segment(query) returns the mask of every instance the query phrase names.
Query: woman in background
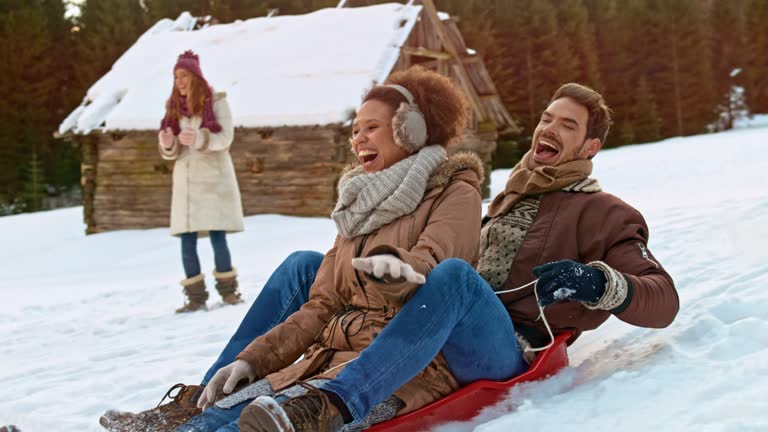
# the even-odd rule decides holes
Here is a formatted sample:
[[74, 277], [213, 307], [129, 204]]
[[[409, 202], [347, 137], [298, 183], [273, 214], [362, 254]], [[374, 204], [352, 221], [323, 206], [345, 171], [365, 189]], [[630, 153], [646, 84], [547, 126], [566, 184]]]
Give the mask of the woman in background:
[[214, 252], [216, 288], [225, 304], [242, 303], [238, 290], [236, 269], [232, 265], [225, 233], [243, 231], [243, 214], [240, 194], [229, 150], [233, 139], [234, 130], [225, 92], [214, 93], [204, 77], [199, 64], [199, 57], [190, 50], [180, 55], [174, 68], [174, 84], [172, 93], [166, 104], [166, 111], [158, 136], [160, 153], [164, 159], [175, 160], [171, 212], [171, 234], [181, 238], [182, 261], [186, 277], [181, 283], [187, 298], [185, 304], [175, 312], [180, 313], [206, 310], [207, 291], [197, 252], [198, 235], [209, 235]]

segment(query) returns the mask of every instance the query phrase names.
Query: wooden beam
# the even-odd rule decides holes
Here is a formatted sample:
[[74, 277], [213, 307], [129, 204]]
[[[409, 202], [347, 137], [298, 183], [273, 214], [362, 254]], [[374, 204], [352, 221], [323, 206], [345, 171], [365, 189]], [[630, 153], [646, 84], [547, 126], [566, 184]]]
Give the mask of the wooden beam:
[[413, 55], [431, 58], [438, 59], [449, 59], [453, 58], [451, 54], [446, 52], [437, 51], [431, 50], [421, 47], [416, 48], [410, 47], [403, 47], [402, 52], [409, 55]]
[[437, 61], [437, 71], [441, 74], [445, 76], [448, 76], [449, 72], [449, 65], [447, 60], [439, 59], [435, 61]]
[[424, 9], [427, 16], [435, 27], [445, 50], [449, 52], [456, 62], [458, 67], [456, 69], [460, 84], [467, 94], [470, 104], [474, 111], [479, 122], [485, 121], [487, 117], [483, 106], [472, 84], [461, 57], [447, 34], [439, 17], [433, 0], [423, 0]]

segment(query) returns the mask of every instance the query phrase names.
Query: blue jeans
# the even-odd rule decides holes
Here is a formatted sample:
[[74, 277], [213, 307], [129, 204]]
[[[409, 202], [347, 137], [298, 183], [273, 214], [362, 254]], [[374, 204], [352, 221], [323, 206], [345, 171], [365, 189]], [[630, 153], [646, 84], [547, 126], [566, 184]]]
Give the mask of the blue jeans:
[[238, 328], [214, 363], [209, 369], [202, 380], [201, 385], [206, 385], [219, 369], [235, 361], [238, 354], [255, 339], [281, 323], [308, 301], [310, 288], [314, 281], [316, 273], [323, 259], [323, 254], [311, 251], [297, 251], [288, 256], [283, 262], [273, 273], [241, 322]]
[[[201, 268], [197, 250], [198, 232], [189, 232], [180, 234], [181, 242], [182, 261], [186, 277], [189, 278], [195, 277], [201, 273]], [[226, 239], [226, 231], [209, 231], [210, 240], [213, 248], [216, 272], [227, 272], [232, 270], [231, 258]]]
[[[441, 350], [452, 372], [461, 385], [480, 379], [507, 379], [523, 372], [527, 369], [508, 313], [491, 288], [468, 263], [457, 259], [449, 259], [439, 264], [427, 277], [427, 281], [401, 310], [370, 346], [363, 351], [358, 359], [346, 365], [338, 377], [321, 387], [340, 396], [356, 421], [364, 418], [373, 406], [383, 401], [427, 366]], [[305, 302], [322, 258], [320, 253], [298, 252], [288, 257], [273, 274], [214, 365], [210, 368], [202, 383], [206, 384], [220, 368], [234, 361], [237, 354], [254, 339], [285, 319]], [[241, 411], [249, 402], [244, 402], [229, 409], [210, 408], [189, 422], [210, 431], [234, 431]]]
[[516, 338], [513, 324], [504, 306], [487, 282], [467, 262], [452, 258], [442, 262], [431, 271], [425, 283], [393, 318], [371, 345], [364, 350], [356, 360], [348, 364], [335, 379], [324, 384], [321, 388], [339, 395], [356, 421], [364, 418], [374, 406], [393, 394], [398, 388], [412, 379], [430, 363], [438, 353], [442, 352], [453, 375], [461, 385], [481, 379], [504, 380], [523, 373], [528, 367], [523, 358], [522, 351]]
[[235, 432], [239, 431], [238, 421], [241, 411], [252, 401], [248, 400], [228, 409], [224, 409], [214, 406], [207, 409], [202, 413], [197, 415], [184, 424], [177, 428], [175, 432]]
[[[324, 256], [318, 252], [306, 251], [299, 251], [290, 254], [273, 273], [243, 319], [240, 325], [217, 359], [204, 376], [201, 385], [206, 385], [219, 369], [235, 361], [238, 354], [252, 341], [283, 321], [308, 301], [310, 289]], [[246, 401], [227, 409], [222, 409], [215, 406], [198, 415], [177, 429], [178, 432], [191, 431], [215, 431], [219, 432], [238, 431], [238, 420], [241, 412], [251, 401]]]

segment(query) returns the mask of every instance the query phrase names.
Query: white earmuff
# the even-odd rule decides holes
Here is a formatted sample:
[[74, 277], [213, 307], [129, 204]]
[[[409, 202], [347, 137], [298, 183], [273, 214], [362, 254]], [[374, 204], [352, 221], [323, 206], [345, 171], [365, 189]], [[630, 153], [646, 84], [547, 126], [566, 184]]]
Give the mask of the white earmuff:
[[404, 87], [396, 84], [390, 84], [385, 86], [396, 90], [404, 96], [408, 103], [402, 103], [394, 114], [392, 122], [393, 133], [396, 144], [412, 153], [416, 152], [426, 144], [428, 138], [426, 122], [424, 116], [420, 111], [411, 92]]

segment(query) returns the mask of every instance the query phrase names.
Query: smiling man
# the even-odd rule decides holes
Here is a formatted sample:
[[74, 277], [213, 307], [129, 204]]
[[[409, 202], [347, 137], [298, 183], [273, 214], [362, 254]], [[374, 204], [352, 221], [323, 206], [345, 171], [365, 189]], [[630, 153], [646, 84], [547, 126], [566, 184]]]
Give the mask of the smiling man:
[[523, 345], [542, 346], [550, 340], [543, 322], [539, 318], [539, 305], [546, 307], [545, 315], [554, 333], [568, 330], [574, 332], [574, 340], [584, 331], [596, 328], [612, 315], [628, 323], [644, 327], [660, 328], [670, 324], [678, 312], [679, 300], [672, 279], [648, 250], [648, 228], [640, 212], [613, 195], [603, 192], [597, 180], [590, 177], [593, 158], [603, 146], [611, 124], [611, 112], [600, 94], [585, 86], [569, 82], [558, 89], [543, 113], [533, 135], [531, 149], [513, 170], [502, 193], [495, 198], [489, 208], [481, 234], [481, 255], [477, 271], [495, 291], [506, 291], [525, 284], [536, 276], [537, 301], [533, 287], [500, 295]]
[[[605, 125], [589, 125], [589, 114], [586, 108], [574, 99], [566, 96], [554, 100], [542, 114], [540, 122], [535, 131], [532, 146], [534, 151], [533, 160], [538, 165], [556, 166], [565, 162], [581, 159], [590, 158], [595, 155], [600, 148], [603, 137], [595, 136], [585, 138], [586, 129], [591, 126], [591, 135], [596, 135], [599, 127]], [[577, 88], [571, 86], [560, 90], [564, 93]]]

